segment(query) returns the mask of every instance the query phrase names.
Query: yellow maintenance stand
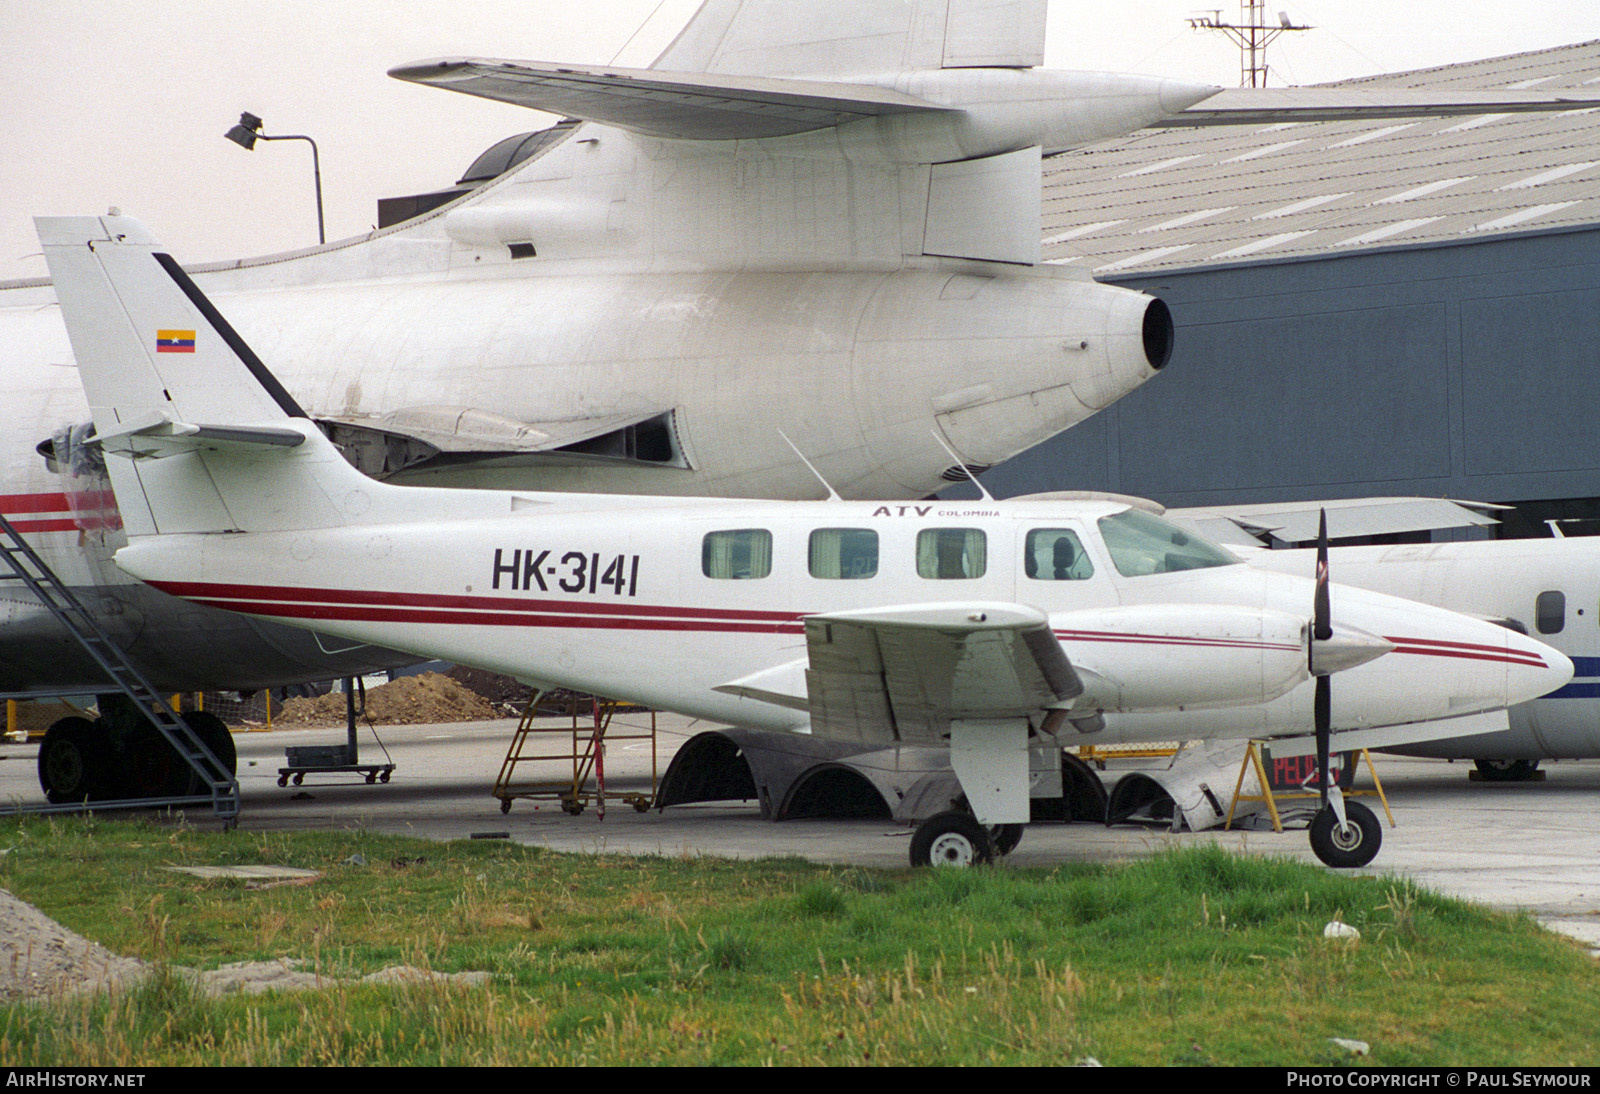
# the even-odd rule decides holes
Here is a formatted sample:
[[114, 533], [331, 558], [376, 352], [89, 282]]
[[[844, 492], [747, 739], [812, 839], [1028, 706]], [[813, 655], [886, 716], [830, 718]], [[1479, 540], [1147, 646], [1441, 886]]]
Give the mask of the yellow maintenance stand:
[[[628, 792], [615, 796], [642, 814], [652, 805], [658, 782], [655, 711], [600, 697], [590, 697], [588, 717], [580, 718], [583, 697], [575, 697], [565, 716], [539, 716], [537, 691], [526, 705], [492, 792], [500, 801], [502, 813], [509, 813], [513, 800], [556, 801], [569, 815], [578, 815], [593, 801], [602, 815], [605, 807], [605, 745], [617, 741], [644, 740], [650, 741], [651, 769], [649, 793]], [[622, 709], [649, 714], [649, 728], [622, 727], [620, 732], [612, 729], [613, 714]], [[526, 769], [519, 780], [518, 767]]]
[[[1250, 740], [1241, 766], [1225, 823], [1223, 829], [1230, 829], [1238, 803], [1261, 802], [1266, 803], [1276, 834], [1284, 831], [1277, 805], [1278, 800], [1315, 799], [1320, 797], [1318, 792], [1283, 791], [1274, 793], [1262, 762], [1260, 750], [1265, 742], [1258, 740]], [[1364, 762], [1374, 784], [1374, 790], [1350, 790], [1344, 792], [1344, 797], [1377, 796], [1391, 827], [1395, 827], [1395, 822], [1369, 752], [1364, 748], [1357, 750], [1356, 769]], [[1242, 794], [1245, 777], [1252, 769], [1261, 792], [1257, 794]]]

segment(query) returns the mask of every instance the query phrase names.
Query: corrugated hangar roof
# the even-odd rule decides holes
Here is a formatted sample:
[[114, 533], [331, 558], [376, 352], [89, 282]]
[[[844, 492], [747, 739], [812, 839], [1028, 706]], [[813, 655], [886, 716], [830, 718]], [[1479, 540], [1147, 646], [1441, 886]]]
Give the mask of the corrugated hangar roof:
[[[1376, 122], [1329, 122], [1155, 130], [1052, 157], [1045, 162], [1043, 216], [1045, 261], [1088, 265], [1101, 276], [1341, 252], [1350, 249], [1459, 240], [1485, 235], [1600, 223], [1600, 108], [1586, 108], [1545, 114], [1499, 114]], [[1600, 86], [1600, 40], [1566, 47], [1328, 85], [1350, 87], [1551, 90]]]

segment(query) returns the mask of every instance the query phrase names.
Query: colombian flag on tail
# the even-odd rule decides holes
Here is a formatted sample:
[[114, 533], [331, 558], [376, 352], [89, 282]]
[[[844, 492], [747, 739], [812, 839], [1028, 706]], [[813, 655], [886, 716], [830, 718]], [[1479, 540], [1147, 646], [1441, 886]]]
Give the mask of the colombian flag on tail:
[[180, 330], [158, 329], [156, 333], [156, 349], [158, 353], [195, 353], [195, 330]]

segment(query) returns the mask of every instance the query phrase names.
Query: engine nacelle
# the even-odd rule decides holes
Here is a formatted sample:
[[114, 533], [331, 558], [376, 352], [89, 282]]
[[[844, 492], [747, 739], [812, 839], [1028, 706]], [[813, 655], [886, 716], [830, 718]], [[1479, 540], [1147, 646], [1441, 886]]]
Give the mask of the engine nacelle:
[[1065, 613], [1051, 617], [1051, 626], [1087, 689], [1072, 705], [1074, 711], [1141, 712], [1176, 711], [1260, 704], [1276, 699], [1307, 679], [1307, 618], [1279, 611], [1227, 605], [1155, 604]]

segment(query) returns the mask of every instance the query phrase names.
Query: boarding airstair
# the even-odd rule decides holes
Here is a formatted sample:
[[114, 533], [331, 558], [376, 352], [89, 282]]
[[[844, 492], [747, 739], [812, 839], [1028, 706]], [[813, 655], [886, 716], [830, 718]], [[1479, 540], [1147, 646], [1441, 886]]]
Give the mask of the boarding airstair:
[[0, 807], [0, 816], [27, 813], [64, 813], [133, 808], [155, 808], [210, 804], [214, 814], [228, 829], [235, 825], [239, 811], [239, 788], [235, 778], [178, 713], [149, 683], [81, 603], [27, 543], [12, 523], [0, 514], [0, 556], [12, 573], [0, 573], [0, 579], [22, 582], [79, 643], [106, 675], [112, 689], [126, 698], [196, 775], [206, 790], [199, 794], [112, 800], [65, 802], [46, 805], [15, 805]]

